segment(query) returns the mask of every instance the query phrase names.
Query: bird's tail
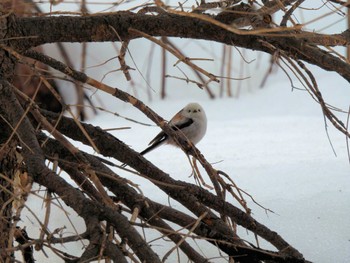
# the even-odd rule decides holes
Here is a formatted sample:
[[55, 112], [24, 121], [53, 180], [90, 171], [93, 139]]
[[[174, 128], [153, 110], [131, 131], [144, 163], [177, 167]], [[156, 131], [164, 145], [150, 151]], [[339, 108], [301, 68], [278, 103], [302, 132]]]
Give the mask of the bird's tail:
[[153, 150], [158, 147], [164, 143], [164, 140], [161, 140], [157, 142], [152, 144], [152, 145], [149, 146], [141, 152], [139, 153], [142, 155], [143, 155]]
[[[147, 147], [147, 148], [140, 152], [141, 155], [143, 155], [151, 151], [160, 146], [165, 142], [165, 138], [161, 139], [163, 140], [158, 141]], [[120, 166], [123, 167], [123, 168], [127, 166], [127, 164], [125, 163]]]

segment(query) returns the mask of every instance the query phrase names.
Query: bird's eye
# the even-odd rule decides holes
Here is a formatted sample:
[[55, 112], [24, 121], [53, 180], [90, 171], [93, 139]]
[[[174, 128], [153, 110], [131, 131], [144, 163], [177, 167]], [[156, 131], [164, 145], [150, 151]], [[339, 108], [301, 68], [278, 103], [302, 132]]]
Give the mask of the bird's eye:
[[198, 113], [199, 112], [202, 110], [198, 109]]
[[192, 110], [188, 110], [189, 114], [191, 111]]

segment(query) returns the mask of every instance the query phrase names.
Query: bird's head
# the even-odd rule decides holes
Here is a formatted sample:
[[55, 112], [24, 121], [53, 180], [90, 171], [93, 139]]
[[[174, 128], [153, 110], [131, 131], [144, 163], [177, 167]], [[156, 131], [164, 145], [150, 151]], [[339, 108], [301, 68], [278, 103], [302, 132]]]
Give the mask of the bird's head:
[[202, 118], [204, 116], [205, 118], [205, 114], [203, 108], [197, 103], [190, 103], [186, 106], [185, 106], [182, 112], [183, 116], [190, 118]]

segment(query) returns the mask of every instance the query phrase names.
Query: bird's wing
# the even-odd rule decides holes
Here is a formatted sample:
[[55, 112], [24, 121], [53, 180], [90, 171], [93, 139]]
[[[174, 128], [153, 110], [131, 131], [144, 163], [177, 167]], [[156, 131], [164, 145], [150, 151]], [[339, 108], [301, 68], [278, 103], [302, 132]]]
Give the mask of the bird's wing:
[[[181, 122], [179, 122], [175, 125], [170, 122], [169, 124], [172, 129], [175, 130], [180, 130], [191, 125], [193, 122], [194, 121], [190, 118], [183, 118], [185, 119]], [[163, 131], [161, 131], [154, 139], [150, 141], [149, 145], [160, 142], [166, 139], [169, 136]]]
[[185, 119], [181, 122], [179, 122], [175, 125], [171, 125], [171, 128], [174, 130], [180, 130], [185, 128], [189, 126], [194, 122], [193, 119], [189, 118], [183, 118]]
[[[152, 140], [151, 140], [148, 147], [139, 154], [143, 155], [149, 152], [162, 144], [168, 137], [168, 135], [163, 131], [162, 131]], [[174, 130], [180, 130], [191, 125], [193, 122], [194, 121], [190, 118], [185, 118], [182, 122], [178, 122], [176, 125], [172, 125], [171, 122], [169, 123], [171, 128]]]

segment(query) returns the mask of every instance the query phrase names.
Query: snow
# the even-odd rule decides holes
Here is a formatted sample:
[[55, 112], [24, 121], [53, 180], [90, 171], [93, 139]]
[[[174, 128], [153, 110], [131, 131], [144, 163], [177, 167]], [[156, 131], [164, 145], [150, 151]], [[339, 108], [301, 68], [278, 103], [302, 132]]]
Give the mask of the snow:
[[[253, 77], [244, 81], [246, 87], [250, 87], [248, 92], [242, 92], [239, 98], [220, 98], [213, 100], [208, 99], [206, 93], [193, 85], [167, 78], [169, 98], [164, 101], [157, 100], [158, 92], [151, 92], [153, 100], [149, 100], [144, 82], [141, 77], [135, 79], [136, 72], [131, 72], [139, 93], [142, 100], [164, 118], [169, 120], [175, 113], [189, 102], [199, 102], [206, 111], [208, 122], [207, 134], [197, 146], [207, 159], [215, 168], [225, 171], [239, 187], [250, 194], [260, 204], [274, 212], [270, 213], [255, 204], [247, 196], [246, 199], [255, 219], [278, 233], [288, 242], [302, 253], [307, 260], [320, 263], [340, 262], [350, 262], [350, 168], [345, 136], [337, 130], [327, 121], [329, 142], [321, 109], [306, 91], [292, 89], [288, 79], [280, 69], [277, 74], [271, 75], [263, 89], [256, 88], [260, 83], [256, 78], [256, 74], [263, 74], [266, 69], [251, 67], [244, 72]], [[160, 131], [156, 126], [144, 126], [127, 121], [111, 114], [101, 112], [90, 122], [105, 129], [128, 126], [132, 129], [110, 132], [138, 151], [143, 150], [151, 139]], [[169, 146], [164, 146], [146, 155], [148, 159], [176, 179], [194, 183], [189, 162], [182, 150]], [[323, 96], [328, 103], [348, 112], [350, 104], [350, 85], [338, 75], [326, 72], [310, 67], [315, 74]], [[214, 58], [214, 68], [209, 72], [220, 72], [221, 61], [218, 54], [210, 54], [214, 50], [221, 53], [221, 45], [211, 42], [199, 49], [197, 41], [179, 40], [177, 45], [193, 57], [207, 57]], [[100, 96], [104, 107], [121, 115], [151, 124], [138, 110], [98, 91], [92, 98]], [[177, 202], [168, 199], [166, 195], [147, 180], [117, 170], [119, 174], [139, 184], [144, 194], [159, 202], [184, 210]], [[54, 206], [51, 213], [50, 230], [66, 226], [65, 234], [75, 234], [67, 217], [78, 227], [78, 232], [82, 232], [84, 223], [77, 218], [71, 209], [66, 217], [60, 208]], [[107, 71], [114, 69], [118, 63], [114, 61], [106, 65], [108, 69], [101, 67], [89, 67], [86, 72], [107, 84], [132, 91], [120, 73], [110, 74], [103, 78]], [[129, 45], [135, 64], [128, 58], [131, 68], [137, 65], [145, 77], [149, 61], [153, 58], [148, 58], [150, 44], [136, 40]], [[106, 45], [104, 52], [96, 52], [95, 45], [101, 47], [99, 43], [88, 47], [88, 65], [100, 65], [116, 54], [114, 47]], [[37, 238], [40, 225], [28, 210], [19, 225], [26, 226], [30, 237]], [[27, 204], [42, 221], [46, 213], [41, 198], [31, 195]], [[151, 87], [157, 87], [160, 73], [160, 65], [153, 63], [151, 70]], [[77, 255], [83, 251], [83, 244], [77, 243], [66, 247], [68, 252]], [[165, 247], [163, 240], [152, 243], [160, 254], [163, 255], [173, 246]], [[204, 254], [213, 257], [218, 255], [216, 249], [211, 246], [205, 247], [202, 242], [200, 248]], [[37, 262], [63, 262], [57, 258], [47, 258], [37, 251], [35, 255]], [[240, 236], [255, 241], [252, 234], [240, 229]], [[234, 67], [233, 77], [237, 77], [241, 64], [236, 63]], [[250, 55], [254, 52], [245, 51], [244, 56], [247, 61], [251, 61]], [[347, 113], [336, 113], [346, 123]], [[177, 59], [169, 57], [169, 65], [175, 64]], [[184, 76], [176, 69], [170, 75]], [[78, 144], [81, 149], [92, 151], [85, 146]], [[159, 57], [160, 50], [156, 50], [154, 57]], [[294, 85], [303, 88], [294, 78]], [[215, 262], [227, 262], [222, 259], [216, 259]], [[75, 52], [79, 49], [79, 44], [75, 44]], [[202, 66], [212, 62], [199, 62]], [[211, 181], [202, 173], [206, 182]], [[239, 205], [234, 200], [230, 200], [235, 205]], [[174, 257], [167, 262], [175, 262]], [[49, 249], [44, 250], [51, 255]]]
[[[250, 194], [260, 204], [274, 212], [270, 213], [259, 207], [246, 197], [255, 219], [277, 232], [288, 242], [302, 253], [306, 259], [319, 263], [336, 262], [350, 262], [350, 221], [347, 217], [350, 213], [350, 169], [345, 136], [328, 123], [329, 142], [325, 129], [325, 122], [320, 108], [306, 91], [292, 90], [288, 80], [281, 73], [272, 76], [265, 88], [244, 94], [238, 99], [227, 98], [212, 100], [203, 97], [199, 99], [192, 98], [183, 98], [149, 103], [149, 105], [166, 119], [170, 119], [174, 113], [191, 101], [198, 101], [205, 109], [208, 120], [207, 134], [197, 146], [207, 159], [217, 169], [225, 171], [239, 187]], [[90, 122], [103, 128], [130, 126], [131, 129], [111, 132], [136, 150], [141, 151], [160, 130], [155, 126], [144, 126], [126, 121], [106, 113], [101, 113]], [[163, 146], [145, 156], [174, 178], [194, 183], [189, 163], [184, 153], [175, 147]], [[345, 110], [349, 107], [350, 90], [342, 79], [334, 75], [316, 70], [316, 75], [325, 98], [334, 105]], [[117, 170], [119, 174], [139, 184], [143, 193], [158, 202], [166, 204], [170, 203], [176, 208], [184, 210], [177, 202], [171, 200], [155, 186], [146, 180]], [[150, 123], [142, 114], [130, 106], [124, 106], [117, 113], [143, 122]], [[61, 213], [51, 225], [51, 231], [58, 227], [66, 226], [68, 231], [72, 231], [67, 220], [57, 208], [56, 213]], [[31, 196], [29, 204], [41, 219], [45, 215], [40, 201]], [[200, 247], [205, 255], [214, 256], [218, 252], [212, 246], [206, 247], [202, 243]], [[240, 234], [245, 238], [254, 241], [254, 236], [241, 229]], [[157, 252], [164, 255], [171, 247], [165, 248], [163, 244], [157, 248]], [[39, 229], [40, 226], [29, 213], [30, 222], [34, 229]], [[79, 243], [69, 249], [79, 254], [83, 245]], [[69, 217], [76, 223], [82, 221], [77, 219], [71, 211]], [[346, 114], [340, 114], [341, 119], [346, 123]], [[48, 262], [46, 257], [42, 257], [39, 262]], [[225, 262], [224, 259], [216, 259], [215, 262]], [[336, 155], [332, 151], [331, 143], [333, 145]], [[206, 183], [211, 182], [205, 175]], [[230, 200], [233, 204], [238, 205], [234, 200]], [[86, 151], [86, 146], [79, 147]], [[79, 229], [84, 224], [78, 224]]]
[[[266, 88], [244, 95], [238, 99], [221, 99], [215, 100], [199, 99], [206, 112], [209, 121], [207, 134], [197, 146], [209, 161], [214, 163], [214, 167], [228, 173], [238, 186], [252, 195], [257, 202], [275, 213], [267, 213], [246, 197], [256, 219], [278, 233], [288, 242], [295, 247], [309, 260], [316, 262], [350, 262], [350, 221], [347, 217], [350, 213], [350, 169], [345, 137], [327, 121], [330, 142], [327, 137], [324, 119], [320, 108], [306, 91], [292, 90], [287, 79], [280, 76], [273, 76]], [[190, 166], [184, 153], [178, 149], [170, 146], [164, 146], [150, 153], [146, 157], [176, 179], [194, 183]], [[331, 74], [316, 71], [319, 84], [327, 101], [345, 110], [350, 106], [350, 91], [343, 80]], [[159, 131], [159, 127], [146, 127], [125, 122], [117, 119], [112, 126], [131, 126], [130, 130], [114, 132], [116, 136], [140, 152]], [[150, 106], [167, 119], [194, 98], [188, 99], [170, 100], [153, 102]], [[150, 195], [155, 201], [167, 203], [167, 197], [146, 180], [124, 175], [139, 182], [145, 195]], [[95, 124], [107, 128], [111, 125], [111, 116], [104, 115], [96, 119]], [[140, 119], [140, 114], [127, 108], [121, 114]], [[346, 114], [340, 114], [341, 119], [346, 123]], [[333, 145], [336, 155], [332, 151], [331, 143]], [[279, 82], [272, 81], [281, 77]], [[246, 231], [241, 231], [244, 236]]]

